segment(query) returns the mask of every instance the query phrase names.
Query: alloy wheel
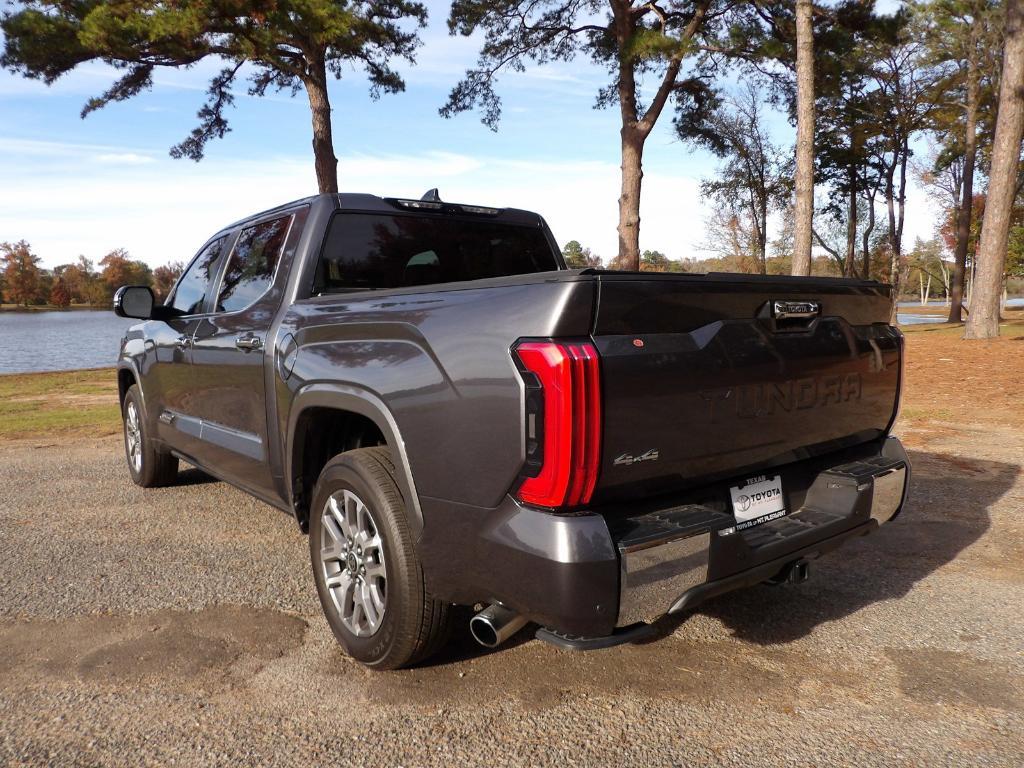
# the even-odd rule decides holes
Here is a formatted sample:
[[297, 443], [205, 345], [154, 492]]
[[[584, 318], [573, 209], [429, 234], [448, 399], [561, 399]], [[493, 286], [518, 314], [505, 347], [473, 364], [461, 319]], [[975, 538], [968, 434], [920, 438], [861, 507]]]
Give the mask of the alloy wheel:
[[137, 473], [141, 472], [142, 464], [142, 439], [140, 421], [138, 411], [134, 402], [129, 401], [126, 408], [125, 425], [127, 452], [133, 470]]
[[375, 519], [366, 504], [352, 490], [342, 489], [331, 495], [324, 507], [321, 520], [320, 565], [324, 582], [336, 611], [344, 626], [356, 637], [370, 637], [378, 630], [385, 615], [387, 592], [387, 576], [384, 555], [384, 544]]

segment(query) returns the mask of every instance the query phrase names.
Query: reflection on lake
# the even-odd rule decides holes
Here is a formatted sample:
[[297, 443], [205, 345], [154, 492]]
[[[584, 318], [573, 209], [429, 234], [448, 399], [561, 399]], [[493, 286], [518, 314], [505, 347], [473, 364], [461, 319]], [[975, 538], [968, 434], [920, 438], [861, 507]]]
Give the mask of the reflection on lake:
[[64, 370], [113, 366], [116, 362], [121, 338], [127, 328], [138, 321], [120, 318], [109, 311], [76, 310], [72, 311], [0, 312], [0, 373]]

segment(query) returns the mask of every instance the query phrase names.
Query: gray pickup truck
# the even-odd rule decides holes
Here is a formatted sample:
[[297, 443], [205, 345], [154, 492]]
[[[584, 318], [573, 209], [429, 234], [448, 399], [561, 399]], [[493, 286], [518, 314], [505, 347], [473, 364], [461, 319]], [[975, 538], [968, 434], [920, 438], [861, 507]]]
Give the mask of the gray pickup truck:
[[352, 194], [314, 196], [261, 213], [220, 230], [200, 249], [162, 306], [146, 287], [126, 286], [115, 294], [116, 313], [141, 320], [124, 337], [117, 366], [127, 461], [132, 479], [144, 488], [172, 484], [181, 459], [291, 514], [309, 538], [313, 577], [327, 620], [345, 651], [374, 669], [395, 668], [422, 660], [444, 643], [455, 605], [478, 606], [469, 627], [483, 645], [496, 646], [531, 622], [538, 638], [569, 648], [592, 649], [637, 640], [661, 617], [690, 610], [702, 600], [741, 586], [806, 579], [808, 561], [894, 518], [904, 502], [910, 470], [906, 453], [890, 432], [899, 407], [903, 337], [889, 322], [889, 288], [858, 280], [715, 274], [663, 274], [567, 269], [543, 218], [531, 212], [442, 202], [434, 189], [420, 200]]

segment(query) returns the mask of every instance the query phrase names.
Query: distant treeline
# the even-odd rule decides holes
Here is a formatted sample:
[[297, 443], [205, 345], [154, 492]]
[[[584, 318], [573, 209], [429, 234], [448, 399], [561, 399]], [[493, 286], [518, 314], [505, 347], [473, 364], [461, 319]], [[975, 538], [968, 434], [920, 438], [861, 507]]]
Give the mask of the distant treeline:
[[104, 256], [96, 263], [82, 255], [75, 262], [45, 269], [40, 266], [41, 259], [33, 253], [30, 245], [25, 240], [14, 243], [0, 243], [0, 303], [9, 303], [27, 307], [49, 305], [62, 308], [78, 305], [106, 308], [110, 307], [114, 290], [123, 285], [149, 285], [161, 301], [166, 296], [183, 270], [183, 263], [175, 262], [152, 269], [142, 261], [133, 259], [125, 249], [115, 249]]

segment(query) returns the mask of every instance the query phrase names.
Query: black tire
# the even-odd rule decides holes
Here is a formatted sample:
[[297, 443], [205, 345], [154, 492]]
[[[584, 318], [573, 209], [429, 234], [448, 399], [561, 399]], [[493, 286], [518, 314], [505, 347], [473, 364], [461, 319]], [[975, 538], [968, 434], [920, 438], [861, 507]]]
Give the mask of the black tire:
[[[326, 464], [318, 479], [310, 512], [309, 539], [313, 574], [323, 611], [336, 638], [348, 654], [365, 665], [375, 669], [395, 669], [421, 661], [441, 647], [447, 639], [449, 631], [449, 605], [432, 597], [426, 590], [422, 571], [406, 516], [406, 506], [395, 479], [396, 472], [391, 453], [386, 446], [353, 450], [336, 456]], [[331, 534], [324, 531], [323, 513], [332, 496], [344, 490], [354, 493], [370, 513], [376, 532], [383, 542], [383, 558], [386, 570], [386, 595], [382, 617], [372, 635], [360, 637], [346, 626], [326, 584], [327, 576], [321, 549], [323, 543], [332, 541]]]
[[[177, 458], [169, 453], [158, 451], [147, 433], [147, 427], [138, 386], [133, 384], [128, 390], [122, 403], [122, 414], [126, 459], [131, 478], [135, 484], [145, 488], [168, 486], [176, 481], [179, 463]], [[130, 424], [133, 411], [138, 425], [138, 461], [134, 460]]]

